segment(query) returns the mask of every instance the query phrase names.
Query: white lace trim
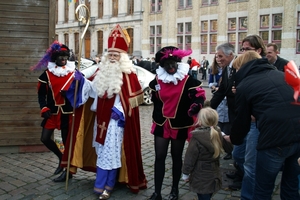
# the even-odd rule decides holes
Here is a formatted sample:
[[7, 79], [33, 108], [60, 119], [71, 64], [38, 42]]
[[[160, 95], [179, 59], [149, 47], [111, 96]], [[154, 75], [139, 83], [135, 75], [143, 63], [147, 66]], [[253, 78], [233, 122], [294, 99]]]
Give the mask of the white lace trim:
[[71, 61], [67, 61], [67, 64], [66, 65], [61, 67], [57, 67], [56, 63], [52, 62], [49, 62], [47, 68], [48, 66], [48, 70], [56, 76], [61, 77], [65, 76], [70, 73], [74, 72], [75, 68], [76, 68], [75, 63], [76, 62]]
[[156, 71], [159, 80], [160, 80], [164, 83], [174, 83], [174, 85], [177, 85], [178, 83], [178, 79], [179, 81], [183, 80], [188, 73], [189, 69], [189, 65], [186, 63], [178, 63], [178, 68], [176, 73], [172, 75], [168, 73], [165, 70], [165, 69], [160, 66], [159, 67]]

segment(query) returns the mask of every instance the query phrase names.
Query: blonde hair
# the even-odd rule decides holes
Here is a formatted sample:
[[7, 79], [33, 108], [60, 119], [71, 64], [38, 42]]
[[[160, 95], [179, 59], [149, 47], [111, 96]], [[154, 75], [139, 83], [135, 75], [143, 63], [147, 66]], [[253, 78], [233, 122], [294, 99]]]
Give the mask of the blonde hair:
[[219, 133], [216, 129], [216, 127], [218, 123], [218, 118], [219, 120], [218, 114], [215, 110], [209, 107], [206, 107], [201, 109], [198, 115], [197, 124], [198, 124], [205, 127], [210, 127], [210, 136], [211, 142], [213, 146], [214, 150], [213, 158], [217, 158], [223, 152], [222, 143]]
[[252, 60], [261, 58], [261, 56], [255, 51], [246, 51], [246, 52], [242, 54], [235, 59], [233, 63], [233, 67], [237, 70], [239, 70], [243, 65]]

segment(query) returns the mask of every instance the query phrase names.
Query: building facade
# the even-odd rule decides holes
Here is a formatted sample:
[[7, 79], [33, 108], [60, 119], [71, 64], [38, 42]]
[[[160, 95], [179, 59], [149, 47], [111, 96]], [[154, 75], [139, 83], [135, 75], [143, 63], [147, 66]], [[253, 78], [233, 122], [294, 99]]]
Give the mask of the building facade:
[[[272, 42], [277, 44], [280, 49], [280, 56], [289, 60], [293, 60], [300, 66], [300, 0], [186, 0], [87, 0], [79, 2], [89, 6], [91, 13], [92, 23], [89, 28], [85, 41], [84, 46], [85, 57], [90, 57], [105, 52], [107, 48], [107, 40], [110, 30], [118, 23], [127, 30], [132, 40], [129, 54], [146, 57], [153, 57], [158, 50], [162, 47], [171, 45], [184, 49], [193, 49], [192, 57], [200, 60], [204, 54], [209, 60], [213, 59], [215, 48], [219, 43], [230, 42], [236, 47], [236, 53], [240, 53], [241, 42], [244, 37], [250, 34], [257, 34], [261, 36], [266, 44]], [[56, 33], [59, 40], [69, 44], [70, 48], [76, 50], [76, 41], [82, 29], [74, 17], [75, 3], [68, 3], [68, 0], [58, 0], [58, 19], [56, 27]]]

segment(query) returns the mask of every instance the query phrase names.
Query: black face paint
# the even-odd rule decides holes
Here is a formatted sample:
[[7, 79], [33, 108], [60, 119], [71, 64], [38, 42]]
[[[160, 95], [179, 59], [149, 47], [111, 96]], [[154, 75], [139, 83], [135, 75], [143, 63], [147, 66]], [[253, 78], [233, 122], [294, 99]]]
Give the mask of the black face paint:
[[56, 65], [59, 66], [63, 66], [67, 64], [67, 61], [69, 57], [67, 56], [58, 56], [55, 61]]
[[172, 75], [176, 73], [178, 68], [178, 66], [177, 62], [173, 60], [168, 60], [168, 59], [164, 61], [163, 67], [167, 73]]

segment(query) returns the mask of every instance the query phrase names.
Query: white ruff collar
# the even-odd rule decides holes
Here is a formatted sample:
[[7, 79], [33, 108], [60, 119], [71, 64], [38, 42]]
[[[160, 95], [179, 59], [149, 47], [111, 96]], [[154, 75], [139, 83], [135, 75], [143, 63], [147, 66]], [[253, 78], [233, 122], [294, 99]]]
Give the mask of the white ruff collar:
[[174, 85], [177, 85], [178, 83], [178, 79], [179, 81], [183, 80], [188, 73], [189, 69], [189, 65], [186, 63], [178, 63], [178, 68], [176, 73], [172, 75], [166, 72], [165, 69], [160, 66], [159, 67], [156, 71], [159, 80], [160, 80], [164, 83], [174, 83]]
[[49, 62], [47, 68], [48, 66], [48, 70], [56, 76], [61, 77], [65, 76], [70, 73], [74, 72], [76, 65], [75, 67], [75, 62], [73, 61], [67, 61], [67, 64], [65, 66], [59, 67], [53, 62]]

